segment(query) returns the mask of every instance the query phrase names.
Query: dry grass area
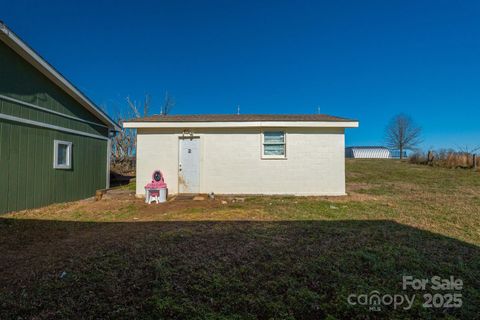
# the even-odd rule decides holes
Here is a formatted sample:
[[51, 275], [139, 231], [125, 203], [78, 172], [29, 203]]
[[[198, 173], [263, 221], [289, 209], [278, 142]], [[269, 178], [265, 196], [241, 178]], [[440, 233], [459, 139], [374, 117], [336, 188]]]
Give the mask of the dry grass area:
[[[347, 197], [247, 197], [244, 202], [232, 202], [233, 198], [218, 198], [204, 201], [176, 200], [160, 205], [148, 205], [133, 196], [128, 187], [98, 202], [88, 200], [4, 215], [0, 220], [0, 284], [0, 318], [50, 319], [55, 318], [230, 319], [279, 319], [450, 318], [473, 319], [480, 315], [480, 173], [469, 170], [455, 170], [416, 165], [388, 160], [348, 160], [347, 165]], [[401, 286], [402, 274], [420, 278], [456, 276], [464, 281], [462, 308], [422, 308], [423, 292], [403, 291]], [[367, 306], [349, 305], [346, 298], [352, 293], [367, 293], [375, 290], [391, 294], [417, 294], [417, 300], [409, 311], [384, 305], [379, 311], [370, 311]]]
[[412, 163], [448, 168], [456, 168], [473, 169], [476, 167], [480, 172], [480, 156], [475, 158], [472, 152], [461, 151], [445, 150], [441, 150], [439, 151], [432, 152], [426, 153], [415, 153], [409, 157], [409, 161]]

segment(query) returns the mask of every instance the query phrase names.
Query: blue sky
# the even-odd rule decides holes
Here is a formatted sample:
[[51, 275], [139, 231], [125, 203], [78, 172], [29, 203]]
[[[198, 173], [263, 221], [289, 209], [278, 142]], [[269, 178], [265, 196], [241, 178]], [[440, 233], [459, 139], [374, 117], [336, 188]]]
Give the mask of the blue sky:
[[346, 144], [351, 145], [382, 145], [384, 128], [391, 117], [399, 113], [410, 114], [423, 129], [425, 148], [480, 146], [480, 1], [356, 1], [102, 1], [33, 1], [18, 0], [3, 2], [0, 19], [97, 103], [112, 113], [124, 106], [127, 95], [139, 101], [148, 92], [152, 98], [152, 112], [157, 114], [167, 89], [177, 102], [173, 114], [205, 113], [235, 113], [239, 104], [242, 113], [316, 113], [319, 106], [322, 113], [354, 118], [360, 120], [360, 128], [347, 130]]

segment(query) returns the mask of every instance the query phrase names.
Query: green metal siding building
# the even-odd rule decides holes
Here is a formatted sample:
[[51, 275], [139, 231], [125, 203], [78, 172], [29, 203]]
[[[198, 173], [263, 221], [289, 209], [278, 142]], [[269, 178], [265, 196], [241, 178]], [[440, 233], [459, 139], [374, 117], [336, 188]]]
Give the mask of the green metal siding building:
[[0, 213], [39, 207], [53, 203], [83, 199], [94, 195], [96, 190], [108, 187], [109, 181], [109, 172], [110, 132], [120, 129], [118, 125], [4, 25], [0, 23]]

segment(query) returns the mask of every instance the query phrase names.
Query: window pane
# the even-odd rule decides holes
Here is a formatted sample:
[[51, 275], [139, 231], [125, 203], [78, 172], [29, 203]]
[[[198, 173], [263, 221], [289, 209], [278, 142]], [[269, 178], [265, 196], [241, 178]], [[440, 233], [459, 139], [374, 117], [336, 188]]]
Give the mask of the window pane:
[[282, 156], [285, 154], [284, 151], [284, 145], [282, 144], [272, 144], [274, 145], [265, 144], [264, 147], [264, 155], [277, 155]]
[[67, 159], [68, 145], [64, 144], [58, 144], [57, 155], [57, 164], [60, 165], [67, 165]]
[[264, 132], [264, 143], [284, 143], [284, 132], [280, 131], [276, 132], [272, 131], [273, 132]]

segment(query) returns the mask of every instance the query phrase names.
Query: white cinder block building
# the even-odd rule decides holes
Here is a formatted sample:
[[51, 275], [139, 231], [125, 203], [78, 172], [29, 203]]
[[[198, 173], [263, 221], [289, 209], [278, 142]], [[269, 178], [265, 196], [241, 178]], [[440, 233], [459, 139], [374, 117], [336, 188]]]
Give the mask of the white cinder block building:
[[152, 172], [157, 169], [161, 170], [168, 185], [169, 194], [185, 193], [247, 194], [335, 195], [345, 195], [344, 129], [358, 127], [358, 121], [342, 118], [317, 114], [315, 115], [210, 115], [154, 116], [132, 120], [124, 123], [124, 128], [137, 128], [137, 196], [144, 196], [144, 186], [151, 181]]

